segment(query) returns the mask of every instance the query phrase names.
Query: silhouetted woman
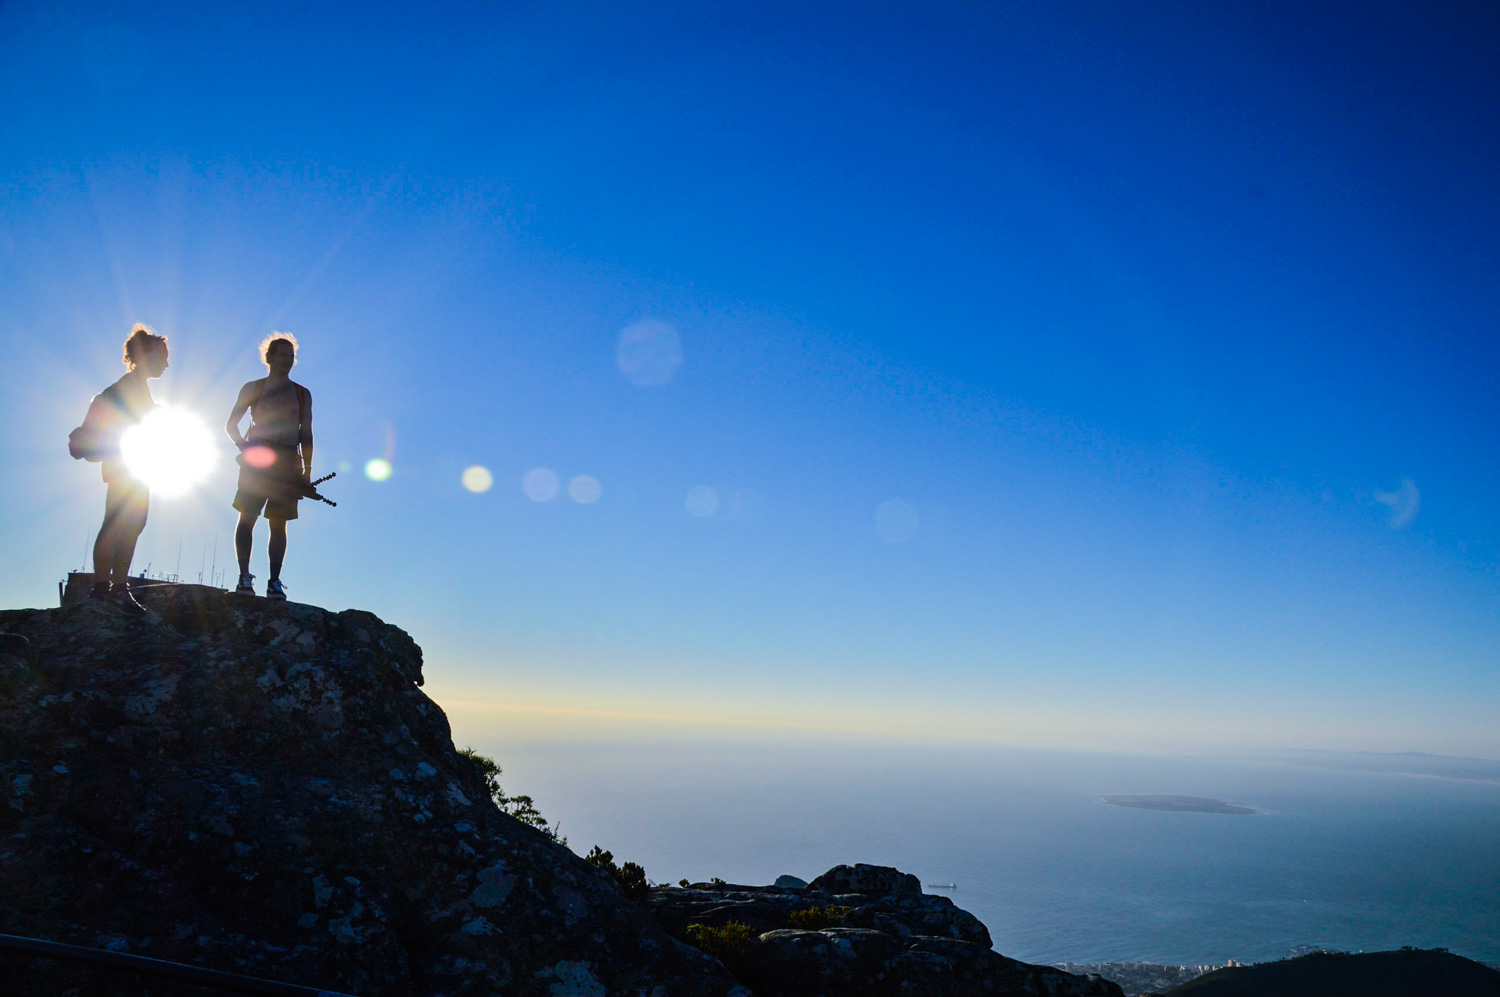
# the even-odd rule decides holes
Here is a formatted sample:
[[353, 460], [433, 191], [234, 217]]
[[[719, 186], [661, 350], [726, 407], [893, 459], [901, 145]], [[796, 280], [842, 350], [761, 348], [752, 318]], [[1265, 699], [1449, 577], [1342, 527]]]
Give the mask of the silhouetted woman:
[[137, 323], [124, 343], [123, 360], [128, 372], [93, 400], [85, 420], [97, 449], [105, 454], [102, 463], [102, 476], [107, 486], [105, 515], [93, 548], [94, 582], [90, 599], [114, 599], [121, 609], [133, 615], [144, 615], [145, 609], [129, 591], [128, 578], [136, 543], [146, 523], [149, 503], [149, 487], [130, 473], [120, 452], [120, 439], [128, 428], [138, 422], [155, 407], [147, 380], [160, 377], [168, 366], [167, 338]]

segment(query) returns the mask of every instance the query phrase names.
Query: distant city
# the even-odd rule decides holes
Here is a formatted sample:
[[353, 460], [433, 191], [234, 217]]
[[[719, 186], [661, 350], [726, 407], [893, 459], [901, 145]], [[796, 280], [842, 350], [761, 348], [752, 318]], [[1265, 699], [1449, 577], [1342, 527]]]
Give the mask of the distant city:
[[1176, 966], [1138, 962], [1073, 963], [1069, 962], [1052, 963], [1058, 968], [1073, 974], [1096, 974], [1119, 985], [1128, 997], [1155, 992], [1163, 992], [1186, 983], [1199, 976], [1225, 967], [1243, 965], [1238, 961], [1231, 960], [1221, 965]]
[[[1224, 968], [1241, 966], [1245, 964], [1232, 959], [1221, 964], [1205, 965], [1170, 965], [1141, 962], [1104, 962], [1094, 963], [1060, 962], [1050, 964], [1069, 973], [1082, 975], [1096, 974], [1119, 985], [1128, 997], [1139, 997], [1144, 994], [1161, 993], [1185, 984], [1199, 976]], [[1313, 945], [1298, 945], [1289, 950], [1286, 959], [1323, 952], [1342, 954], [1335, 950]], [[1485, 962], [1489, 968], [1500, 970], [1500, 963]]]

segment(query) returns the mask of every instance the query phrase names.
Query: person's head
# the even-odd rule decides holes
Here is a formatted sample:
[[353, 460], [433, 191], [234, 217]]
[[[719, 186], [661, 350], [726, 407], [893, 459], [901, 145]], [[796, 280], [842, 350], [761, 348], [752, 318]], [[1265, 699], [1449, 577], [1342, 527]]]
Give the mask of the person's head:
[[260, 355], [263, 363], [273, 372], [288, 373], [295, 362], [298, 345], [296, 338], [289, 332], [274, 332], [260, 343]]
[[167, 336], [155, 334], [147, 325], [136, 323], [124, 344], [122, 360], [129, 371], [143, 369], [149, 378], [159, 377], [168, 366]]

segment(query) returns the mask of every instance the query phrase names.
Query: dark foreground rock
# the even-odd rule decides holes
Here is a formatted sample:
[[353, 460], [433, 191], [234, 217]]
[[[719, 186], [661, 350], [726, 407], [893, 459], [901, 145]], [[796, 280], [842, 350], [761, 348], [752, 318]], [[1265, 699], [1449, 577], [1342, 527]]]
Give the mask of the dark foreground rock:
[[[668, 936], [641, 907], [624, 899], [609, 876], [492, 805], [475, 765], [455, 752], [445, 715], [421, 691], [421, 651], [405, 633], [364, 612], [331, 612], [189, 589], [157, 589], [144, 596], [153, 612], [140, 622], [94, 602], [56, 610], [0, 612], [0, 629], [16, 636], [0, 646], [0, 932], [110, 949], [361, 995], [712, 995], [742, 992], [720, 963]], [[143, 979], [114, 980], [65, 963], [0, 956], [6, 994], [205, 994]]]
[[1283, 995], [1307, 995], [1311, 997], [1500, 997], [1500, 973], [1486, 965], [1440, 950], [1407, 949], [1357, 954], [1321, 952], [1281, 961], [1219, 969], [1166, 992], [1173, 997], [1279, 997]]
[[[862, 864], [836, 867], [802, 889], [715, 884], [655, 888], [646, 903], [653, 914], [674, 937], [688, 938], [690, 924], [721, 928], [732, 923], [747, 925], [755, 936], [742, 956], [731, 960], [731, 968], [762, 997], [992, 997], [1096, 997], [1122, 997], [1120, 987], [1097, 976], [1077, 976], [1051, 967], [1026, 964], [994, 952], [985, 926], [946, 897], [923, 895], [917, 878], [890, 868]], [[835, 922], [813, 929], [795, 925], [810, 918]]]

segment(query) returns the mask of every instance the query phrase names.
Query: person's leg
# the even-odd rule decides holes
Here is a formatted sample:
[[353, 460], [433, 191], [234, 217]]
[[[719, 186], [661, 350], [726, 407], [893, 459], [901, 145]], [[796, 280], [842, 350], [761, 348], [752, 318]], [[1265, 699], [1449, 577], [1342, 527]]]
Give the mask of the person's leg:
[[284, 560], [287, 545], [286, 520], [279, 518], [272, 518], [268, 516], [267, 520], [270, 531], [270, 537], [268, 545], [269, 569], [269, 580], [273, 582], [279, 581], [281, 568]]
[[128, 581], [130, 566], [138, 539], [146, 524], [149, 505], [149, 493], [145, 486], [137, 482], [122, 482], [111, 485], [111, 492], [114, 496], [113, 541], [110, 559], [111, 595], [120, 608], [135, 616], [145, 616], [146, 610], [129, 591]]
[[122, 500], [120, 490], [115, 484], [109, 484], [107, 488], [105, 514], [93, 546], [94, 586], [91, 595], [108, 593], [114, 562], [114, 547], [119, 528]]
[[234, 538], [236, 557], [241, 575], [249, 574], [249, 566], [253, 549], [253, 529], [257, 518], [257, 513], [253, 511], [241, 511], [237, 522]]
[[249, 572], [249, 565], [253, 549], [253, 538], [254, 526], [259, 514], [259, 507], [247, 507], [240, 510], [234, 536], [235, 551], [239, 569], [239, 577], [235, 590], [235, 594], [246, 595], [253, 594], [253, 577]]
[[149, 505], [149, 493], [142, 485], [122, 486], [123, 492], [113, 553], [111, 578], [114, 588], [123, 588], [126, 584], [135, 548], [147, 521]]

